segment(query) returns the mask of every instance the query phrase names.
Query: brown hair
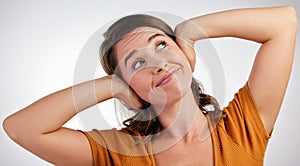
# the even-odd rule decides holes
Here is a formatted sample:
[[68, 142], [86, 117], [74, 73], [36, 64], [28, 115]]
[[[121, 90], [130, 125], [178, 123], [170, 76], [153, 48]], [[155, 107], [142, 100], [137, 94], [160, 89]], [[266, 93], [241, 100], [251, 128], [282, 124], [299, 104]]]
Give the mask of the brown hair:
[[[143, 26], [156, 28], [161, 30], [167, 35], [175, 41], [175, 37], [174, 32], [170, 26], [160, 19], [152, 16], [141, 14], [137, 14], [124, 17], [117, 21], [108, 28], [104, 35], [105, 40], [103, 42], [100, 48], [100, 59], [102, 66], [106, 73], [110, 75], [115, 74], [122, 78], [120, 71], [118, 71], [116, 58], [115, 54], [114, 45], [126, 35], [136, 29]], [[122, 122], [126, 126], [134, 130], [138, 131], [141, 135], [146, 136], [158, 133], [162, 130], [161, 126], [154, 110], [150, 107], [150, 103], [143, 100], [142, 101], [145, 111], [139, 111], [132, 117]], [[200, 82], [193, 78], [191, 84], [191, 88], [193, 92], [196, 103], [198, 104], [203, 113], [209, 115], [211, 122], [217, 122], [222, 114], [223, 116], [223, 110], [220, 110], [219, 105], [215, 98], [209, 95], [203, 93], [203, 88]], [[211, 106], [212, 109], [208, 110], [206, 106]]]

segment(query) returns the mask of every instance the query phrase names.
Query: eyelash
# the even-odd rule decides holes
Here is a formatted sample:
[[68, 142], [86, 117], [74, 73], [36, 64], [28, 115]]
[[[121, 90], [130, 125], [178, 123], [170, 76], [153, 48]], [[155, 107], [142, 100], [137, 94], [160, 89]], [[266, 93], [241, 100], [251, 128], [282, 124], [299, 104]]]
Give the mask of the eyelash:
[[[138, 59], [132, 64], [132, 68], [135, 70], [141, 67], [145, 62], [145, 60], [143, 59]], [[143, 63], [141, 64], [139, 64], [141, 65], [137, 67], [135, 66], [139, 63]]]
[[160, 51], [161, 50], [157, 50], [160, 45], [163, 44], [164, 45], [163, 48], [160, 49], [164, 49], [167, 45], [166, 41], [162, 40], [164, 41], [158, 41], [155, 45], [155, 49], [156, 51]]

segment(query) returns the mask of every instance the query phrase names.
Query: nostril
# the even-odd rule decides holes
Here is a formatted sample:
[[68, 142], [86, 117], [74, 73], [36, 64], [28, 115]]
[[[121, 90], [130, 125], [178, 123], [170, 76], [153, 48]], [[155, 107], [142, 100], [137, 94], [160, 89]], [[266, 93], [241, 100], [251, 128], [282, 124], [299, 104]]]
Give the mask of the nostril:
[[160, 68], [156, 71], [159, 72], [163, 71], [162, 70], [162, 68]]

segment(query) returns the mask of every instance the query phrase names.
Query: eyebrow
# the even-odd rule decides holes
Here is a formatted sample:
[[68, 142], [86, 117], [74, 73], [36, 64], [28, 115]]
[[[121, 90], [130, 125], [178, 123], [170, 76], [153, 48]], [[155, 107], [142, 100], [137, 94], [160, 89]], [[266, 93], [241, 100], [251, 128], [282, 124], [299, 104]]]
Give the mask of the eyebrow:
[[159, 33], [155, 33], [155, 34], [149, 37], [148, 42], [149, 43], [154, 39], [159, 36], [165, 36], [163, 34]]
[[133, 50], [125, 59], [125, 67], [127, 67], [127, 62], [137, 51], [138, 50]]
[[[148, 38], [148, 43], [149, 43], [157, 37], [160, 36], [164, 36], [164, 35], [160, 33], [156, 33], [152, 35]], [[127, 57], [125, 59], [125, 67], [127, 67], [127, 62], [137, 51], [138, 50], [133, 50], [133, 51], [129, 53]]]

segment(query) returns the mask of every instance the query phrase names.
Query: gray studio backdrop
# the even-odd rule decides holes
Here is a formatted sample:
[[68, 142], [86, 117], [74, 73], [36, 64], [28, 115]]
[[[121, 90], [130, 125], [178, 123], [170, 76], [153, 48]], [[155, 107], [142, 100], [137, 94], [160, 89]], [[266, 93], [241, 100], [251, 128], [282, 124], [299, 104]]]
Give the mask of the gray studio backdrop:
[[[300, 18], [300, 4], [298, 0], [291, 1], [251, 0], [237, 1], [230, 0], [224, 1], [213, 0], [209, 1], [201, 0], [197, 1], [187, 0], [178, 2], [171, 0], [141, 2], [137, 0], [125, 1], [98, 1], [70, 0], [54, 1], [46, 0], [42, 1], [36, 0], [0, 0], [0, 74], [1, 78], [0, 95], [0, 117], [1, 123], [4, 118], [40, 98], [56, 91], [70, 86], [77, 82], [82, 81], [85, 77], [76, 78], [76, 68], [78, 68], [78, 61], [84, 50], [92, 50], [86, 54], [97, 56], [97, 48], [101, 40], [95, 37], [107, 24], [116, 19], [129, 14], [149, 12], [160, 13], [169, 13], [181, 18], [188, 18], [213, 12], [237, 8], [260, 7], [265, 7], [285, 5], [293, 5], [298, 12], [298, 18]], [[300, 81], [299, 32], [298, 34], [295, 61], [290, 81], [285, 99], [266, 153], [265, 165], [269, 166], [286, 165], [293, 166], [299, 164], [300, 144], [300, 134], [298, 128], [300, 126], [298, 106], [300, 95]], [[225, 106], [229, 100], [233, 99], [233, 94], [244, 85], [248, 77], [255, 53], [259, 45], [252, 42], [229, 38], [224, 39], [215, 39], [210, 41], [224, 71], [224, 100], [221, 104]], [[0, 127], [0, 165], [6, 166], [25, 165], [51, 165], [28, 152], [11, 141]], [[114, 113], [113, 102], [109, 101], [97, 106], [98, 113], [106, 121], [95, 123], [95, 128], [103, 123], [114, 128], [117, 122]], [[77, 115], [65, 125], [74, 129], [89, 130], [93, 127], [86, 123], [84, 119]], [[204, 67], [203, 72], [199, 72], [208, 91], [212, 93], [210, 74]], [[104, 75], [95, 57], [93, 74], [88, 73], [94, 78]]]

